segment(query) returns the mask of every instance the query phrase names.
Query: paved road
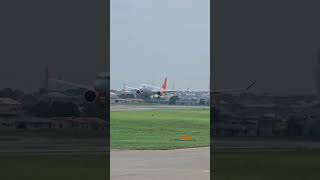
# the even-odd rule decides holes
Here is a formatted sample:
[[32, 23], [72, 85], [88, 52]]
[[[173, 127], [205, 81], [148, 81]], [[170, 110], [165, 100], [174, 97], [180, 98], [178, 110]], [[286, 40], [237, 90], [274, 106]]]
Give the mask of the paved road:
[[281, 150], [287, 150], [308, 149], [319, 150], [320, 148], [320, 142], [319, 140], [315, 140], [289, 139], [275, 139], [277, 138], [272, 139], [246, 138], [248, 139], [242, 138], [235, 138], [231, 139], [229, 138], [221, 139], [217, 138], [212, 140], [213, 148], [215, 150], [263, 150], [261, 151], [270, 150], [274, 151]]
[[182, 149], [178, 150], [158, 151], [111, 151], [111, 180], [157, 180], [210, 180], [210, 173], [209, 148], [195, 148], [193, 149]]
[[107, 152], [109, 148], [107, 146], [107, 141], [106, 137], [81, 138], [54, 138], [30, 137], [13, 136], [5, 138], [1, 136], [0, 141], [0, 153], [13, 153], [36, 152]]

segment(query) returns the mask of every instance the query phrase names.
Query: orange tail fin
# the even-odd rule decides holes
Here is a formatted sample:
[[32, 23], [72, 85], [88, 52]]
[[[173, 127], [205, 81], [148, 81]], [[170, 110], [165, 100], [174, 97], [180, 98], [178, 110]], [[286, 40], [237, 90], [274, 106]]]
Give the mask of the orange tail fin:
[[161, 90], [161, 94], [164, 95], [165, 95], [165, 94], [167, 87], [167, 77], [166, 77], [162, 85]]

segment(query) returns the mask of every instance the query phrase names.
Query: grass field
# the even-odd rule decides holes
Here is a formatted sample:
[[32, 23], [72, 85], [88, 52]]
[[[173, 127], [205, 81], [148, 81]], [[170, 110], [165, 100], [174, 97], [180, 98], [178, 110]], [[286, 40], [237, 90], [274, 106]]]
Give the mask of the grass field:
[[214, 153], [213, 161], [212, 166], [214, 170], [212, 175], [214, 180], [284, 180], [288, 179], [293, 180], [311, 180], [320, 179], [320, 174], [319, 170], [320, 164], [320, 151], [314, 151], [312, 152], [218, 152]]
[[94, 155], [84, 154], [80, 154], [76, 155], [0, 155], [0, 170], [1, 168], [0, 179], [3, 180], [69, 180], [87, 180], [91, 179], [98, 180], [106, 180], [109, 175], [109, 165], [107, 157], [107, 154], [98, 154]]
[[[199, 109], [195, 110], [189, 109], [191, 110], [157, 110], [135, 111], [111, 111], [111, 149], [135, 149], [152, 150], [156, 149], [158, 150], [182, 148], [201, 147], [209, 146], [210, 136], [209, 138], [210, 131], [209, 109], [205, 110]], [[179, 139], [181, 135], [189, 135], [193, 136], [193, 141], [180, 141]]]
[[[172, 149], [180, 148], [201, 147], [209, 145], [209, 110], [152, 110], [148, 111], [115, 111], [111, 112], [111, 147], [114, 149]], [[211, 175], [212, 179], [217, 180], [282, 180], [286, 179], [295, 180], [311, 180], [320, 179], [320, 151], [297, 151], [295, 152], [214, 152], [212, 165], [213, 171]], [[179, 137], [185, 134], [192, 135], [195, 141], [180, 141]]]

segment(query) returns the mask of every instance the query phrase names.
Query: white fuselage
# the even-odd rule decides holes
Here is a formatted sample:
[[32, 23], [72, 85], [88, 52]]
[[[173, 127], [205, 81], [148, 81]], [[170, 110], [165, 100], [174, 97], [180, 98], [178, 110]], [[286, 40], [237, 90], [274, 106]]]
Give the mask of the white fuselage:
[[137, 96], [140, 97], [149, 98], [155, 95], [155, 94], [159, 94], [161, 91], [162, 90], [158, 87], [150, 85], [144, 84], [142, 84], [138, 89], [136, 92]]

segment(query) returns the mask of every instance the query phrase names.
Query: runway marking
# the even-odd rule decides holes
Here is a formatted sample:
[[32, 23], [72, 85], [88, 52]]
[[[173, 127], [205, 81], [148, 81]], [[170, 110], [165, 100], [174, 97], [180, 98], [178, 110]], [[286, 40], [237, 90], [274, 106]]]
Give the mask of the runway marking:
[[174, 170], [172, 169], [149, 169], [151, 168], [147, 169], [149, 168], [143, 169], [112, 169], [111, 167], [111, 171], [129, 171], [127, 170], [132, 171], [168, 171], [183, 172], [199, 172], [208, 173], [211, 171], [207, 170], [195, 170], [179, 169]]

